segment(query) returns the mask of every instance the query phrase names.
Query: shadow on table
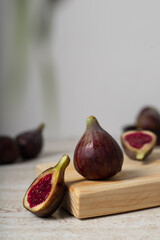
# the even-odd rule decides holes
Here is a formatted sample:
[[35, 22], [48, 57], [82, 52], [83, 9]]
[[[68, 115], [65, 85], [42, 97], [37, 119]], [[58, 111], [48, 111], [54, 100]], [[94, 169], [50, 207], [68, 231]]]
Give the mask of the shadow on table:
[[56, 220], [68, 219], [74, 216], [72, 215], [66, 210], [62, 207], [61, 206], [58, 210], [49, 217], [48, 216], [47, 220], [53, 220], [51, 221]]

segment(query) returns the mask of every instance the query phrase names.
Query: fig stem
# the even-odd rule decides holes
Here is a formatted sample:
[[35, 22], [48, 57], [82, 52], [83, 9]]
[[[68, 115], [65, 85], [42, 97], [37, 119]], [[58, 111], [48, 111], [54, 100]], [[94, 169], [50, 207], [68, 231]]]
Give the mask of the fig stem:
[[86, 125], [87, 129], [90, 128], [95, 127], [93, 128], [97, 127], [100, 127], [101, 128], [98, 122], [98, 121], [95, 116], [91, 116], [87, 118], [86, 121]]
[[136, 156], [137, 160], [142, 160], [144, 158], [144, 154], [146, 153], [142, 152], [138, 152]]
[[70, 163], [70, 159], [68, 155], [64, 154], [55, 167], [56, 168], [59, 170], [63, 170], [64, 171], [69, 164]]
[[38, 128], [38, 131], [42, 132], [43, 128], [44, 130], [45, 124], [43, 123], [41, 123]]

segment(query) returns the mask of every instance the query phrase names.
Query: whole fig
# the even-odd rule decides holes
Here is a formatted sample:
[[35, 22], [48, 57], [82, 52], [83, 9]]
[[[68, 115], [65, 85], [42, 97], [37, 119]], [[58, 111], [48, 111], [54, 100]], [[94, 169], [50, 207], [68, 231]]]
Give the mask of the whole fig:
[[130, 125], [132, 124], [128, 125], [125, 125], [122, 130], [123, 130], [123, 132], [134, 130], [137, 130], [137, 126], [135, 125]]
[[151, 107], [146, 107], [142, 109], [139, 114], [137, 118], [137, 128], [138, 128], [154, 131], [159, 131], [160, 129], [160, 115], [159, 113], [155, 108]]
[[99, 179], [103, 179], [114, 176], [116, 174], [121, 170], [123, 162], [123, 153], [120, 147], [110, 134], [105, 131], [99, 124], [97, 120], [94, 116], [89, 116], [86, 121], [86, 130], [76, 147], [74, 153], [74, 165], [77, 172], [83, 176], [88, 179], [94, 180]]
[[138, 130], [139, 129], [148, 130], [154, 132], [157, 136], [157, 145], [159, 145], [160, 143], [160, 115], [158, 111], [153, 107], [146, 107], [142, 109], [138, 115], [136, 125]]
[[37, 156], [40, 152], [42, 148], [43, 144], [43, 138], [42, 133], [44, 126], [44, 124], [41, 124], [38, 128], [24, 132], [20, 134], [16, 137], [16, 139], [20, 152], [21, 157], [24, 159], [29, 159], [37, 157]]
[[15, 140], [8, 136], [1, 136], [0, 139], [0, 164], [6, 164], [13, 163], [17, 160], [19, 155], [19, 151]]

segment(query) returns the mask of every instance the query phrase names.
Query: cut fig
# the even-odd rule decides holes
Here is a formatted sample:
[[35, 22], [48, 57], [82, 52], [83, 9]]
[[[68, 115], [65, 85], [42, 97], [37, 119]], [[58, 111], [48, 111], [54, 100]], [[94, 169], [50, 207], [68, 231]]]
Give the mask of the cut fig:
[[36, 178], [28, 189], [24, 197], [23, 202], [24, 207], [31, 212], [40, 217], [47, 217], [54, 213], [59, 207], [62, 203], [65, 191], [64, 173], [67, 166], [69, 165], [70, 159], [68, 155], [63, 155], [57, 165], [46, 170], [42, 173]]
[[155, 145], [156, 145], [157, 137], [153, 132], [145, 130], [144, 131], [134, 130], [132, 131], [128, 131], [122, 134], [121, 138], [121, 142], [124, 150], [127, 156], [128, 155], [131, 159], [138, 160], [142, 160], [146, 158], [152, 151]]

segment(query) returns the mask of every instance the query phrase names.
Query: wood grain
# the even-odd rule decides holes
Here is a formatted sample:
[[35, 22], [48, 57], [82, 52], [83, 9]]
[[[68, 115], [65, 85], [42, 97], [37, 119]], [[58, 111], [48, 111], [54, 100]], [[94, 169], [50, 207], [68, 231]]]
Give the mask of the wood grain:
[[[107, 215], [131, 211], [148, 208], [160, 205], [160, 150], [157, 148], [146, 160], [142, 162], [130, 160], [129, 158], [125, 156], [122, 171], [115, 176], [109, 179], [101, 181], [91, 181], [87, 180], [78, 174], [74, 168], [72, 161], [66, 171], [65, 178], [67, 188], [64, 201], [62, 206], [78, 218], [88, 218], [98, 216]], [[36, 170], [37, 175], [54, 164], [51, 163], [37, 165]]]

